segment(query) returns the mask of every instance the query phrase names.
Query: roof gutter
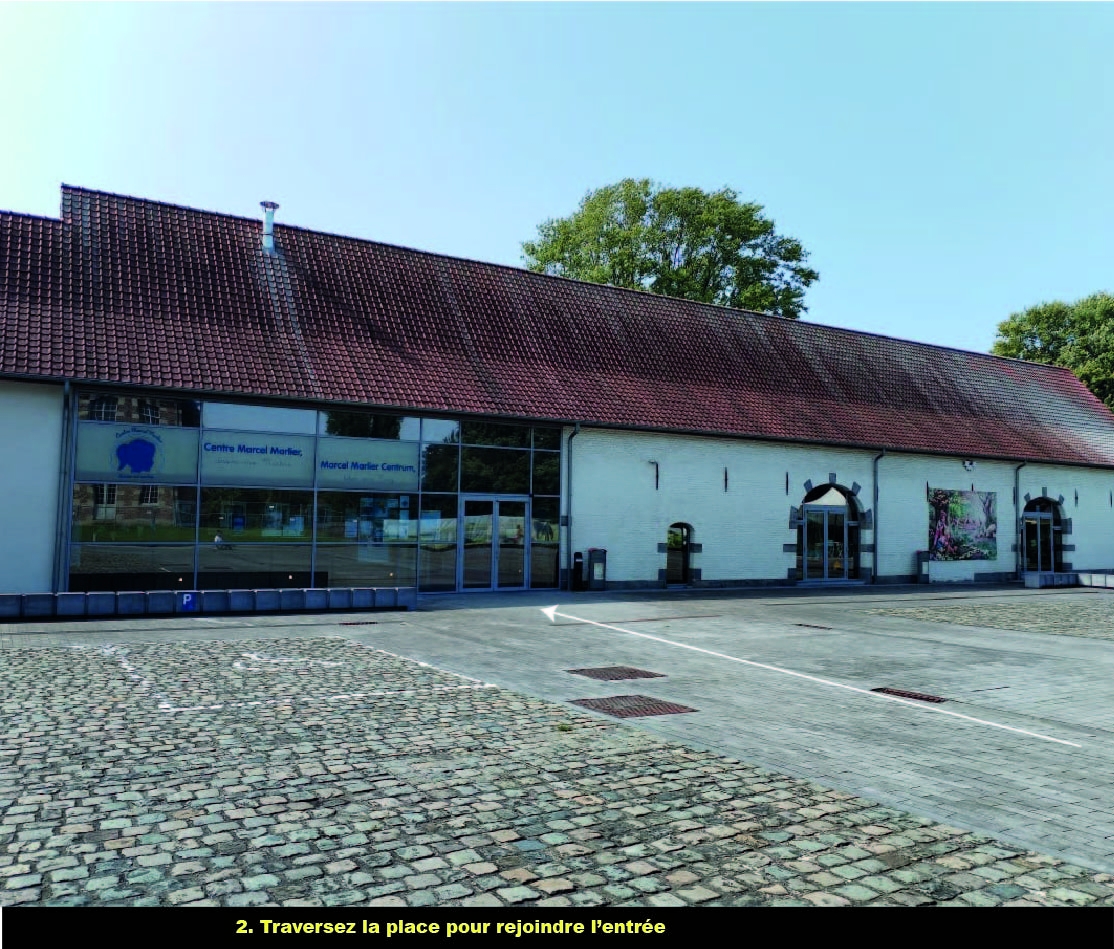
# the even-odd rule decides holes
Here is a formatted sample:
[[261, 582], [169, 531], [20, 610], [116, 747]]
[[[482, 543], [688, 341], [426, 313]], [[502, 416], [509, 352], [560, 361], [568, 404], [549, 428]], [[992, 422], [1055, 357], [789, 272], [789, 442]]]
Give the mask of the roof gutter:
[[1014, 476], [1015, 533], [1016, 537], [1015, 550], [1015, 572], [1017, 579], [1021, 579], [1022, 569], [1022, 561], [1023, 535], [1020, 502], [1019, 473], [1021, 468], [1025, 467], [1027, 463], [1023, 461], [1014, 468]]
[[580, 432], [580, 422], [575, 422], [575, 429], [570, 435], [566, 443], [566, 461], [567, 465], [566, 486], [566, 512], [567, 516], [566, 539], [567, 589], [571, 592], [573, 588], [572, 522], [572, 507], [573, 491], [572, 468], [572, 441]]
[[873, 523], [872, 527], [873, 543], [873, 567], [871, 579], [871, 585], [877, 584], [880, 566], [879, 555], [879, 515], [878, 511], [879, 503], [878, 463], [886, 454], [886, 449], [882, 448], [879, 454], [872, 459], [873, 479]]

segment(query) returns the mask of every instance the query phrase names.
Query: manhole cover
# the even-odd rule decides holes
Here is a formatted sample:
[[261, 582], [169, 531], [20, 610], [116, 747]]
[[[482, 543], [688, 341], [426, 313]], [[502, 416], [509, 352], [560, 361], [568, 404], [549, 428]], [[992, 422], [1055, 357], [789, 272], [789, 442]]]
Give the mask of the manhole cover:
[[881, 693], [898, 697], [934, 703], [942, 703], [947, 701], [945, 698], [928, 694], [905, 690], [884, 687], [870, 690], [873, 692]]
[[645, 678], [665, 677], [664, 675], [632, 667], [620, 666], [587, 668], [567, 670], [568, 672], [593, 679], [610, 681]]
[[677, 714], [697, 711], [696, 709], [642, 695], [627, 695], [593, 699], [572, 700], [573, 704], [620, 718]]

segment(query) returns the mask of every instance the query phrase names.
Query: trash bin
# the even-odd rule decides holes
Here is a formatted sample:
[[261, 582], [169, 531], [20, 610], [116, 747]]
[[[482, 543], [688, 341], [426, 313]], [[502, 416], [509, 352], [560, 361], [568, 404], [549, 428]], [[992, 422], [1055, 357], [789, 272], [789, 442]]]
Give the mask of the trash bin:
[[606, 549], [600, 548], [588, 548], [588, 565], [589, 575], [588, 586], [590, 590], [604, 590], [606, 581]]
[[574, 591], [579, 591], [585, 589], [584, 578], [584, 556], [582, 552], [575, 552], [573, 555], [573, 562], [570, 580], [570, 589]]

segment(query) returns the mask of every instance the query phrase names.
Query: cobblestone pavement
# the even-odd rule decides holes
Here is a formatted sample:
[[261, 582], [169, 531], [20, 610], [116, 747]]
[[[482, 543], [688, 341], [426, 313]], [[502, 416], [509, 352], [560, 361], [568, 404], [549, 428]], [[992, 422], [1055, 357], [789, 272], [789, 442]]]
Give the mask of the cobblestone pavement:
[[1003, 603], [988, 603], [973, 599], [953, 604], [936, 604], [926, 606], [873, 609], [862, 611], [869, 614], [902, 617], [914, 620], [978, 627], [1037, 632], [1114, 641], [1114, 592], [1090, 597], [1084, 602], [1078, 597], [1044, 597], [1039, 600], [1018, 599]]
[[1114, 905], [1114, 877], [706, 752], [554, 703], [533, 699], [353, 642], [309, 633], [305, 638], [13, 647], [0, 652], [0, 903], [170, 905], [586, 906], [775, 905]]

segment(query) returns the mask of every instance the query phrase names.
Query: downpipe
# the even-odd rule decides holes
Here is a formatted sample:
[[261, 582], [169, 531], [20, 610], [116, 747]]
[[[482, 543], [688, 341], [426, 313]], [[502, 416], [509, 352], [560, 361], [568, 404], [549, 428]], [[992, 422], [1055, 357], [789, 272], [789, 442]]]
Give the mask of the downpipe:
[[879, 551], [879, 510], [878, 462], [886, 455], [886, 451], [883, 447], [881, 452], [872, 459], [873, 475], [872, 479], [873, 487], [872, 491], [873, 497], [873, 543], [874, 547], [873, 558], [873, 566], [871, 584], [877, 584], [880, 566]]
[[572, 569], [573, 571], [572, 516], [573, 487], [572, 470], [572, 441], [580, 432], [580, 423], [576, 421], [574, 431], [570, 435], [566, 445], [566, 461], [567, 465], [566, 484], [566, 515], [567, 519], [566, 532], [566, 558], [567, 590], [571, 592], [573, 588]]

